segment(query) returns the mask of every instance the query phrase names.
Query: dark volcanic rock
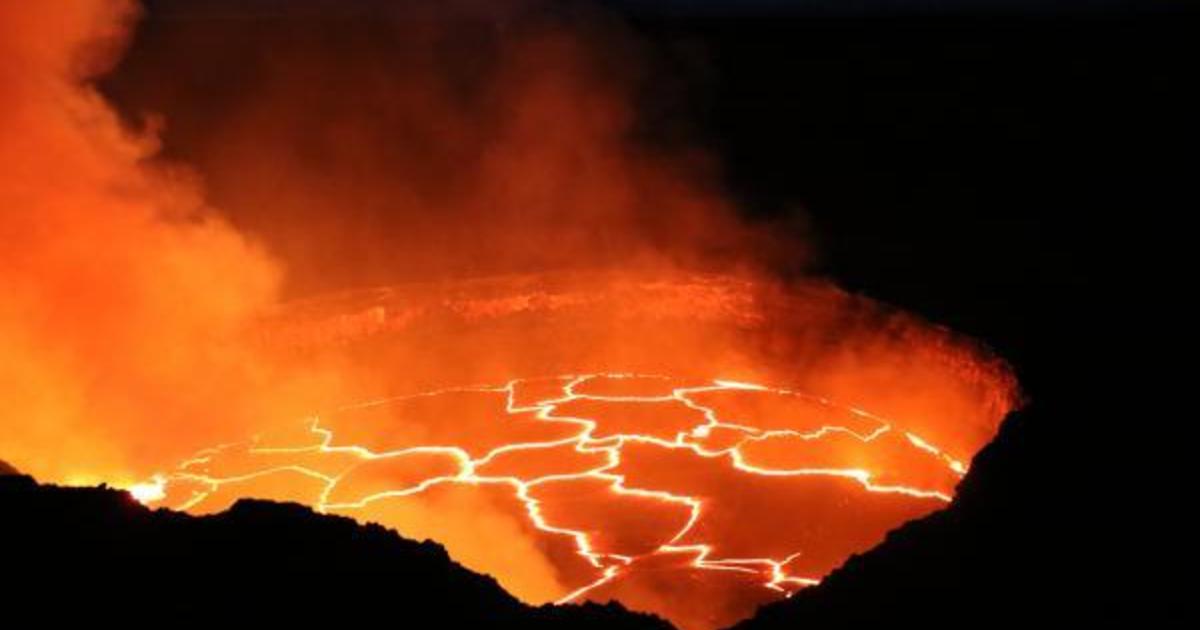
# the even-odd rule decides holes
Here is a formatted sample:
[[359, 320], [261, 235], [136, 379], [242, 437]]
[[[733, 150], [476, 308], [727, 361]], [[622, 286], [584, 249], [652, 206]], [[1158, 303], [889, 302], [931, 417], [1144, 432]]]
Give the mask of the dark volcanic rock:
[[1113, 556], [1098, 553], [1097, 532], [1103, 523], [1083, 529], [1077, 506], [1089, 483], [1088, 474], [1062, 468], [1046, 435], [1055, 416], [1073, 411], [1034, 403], [1028, 409], [1010, 414], [996, 439], [977, 455], [954, 500], [946, 509], [894, 529], [877, 548], [852, 557], [817, 586], [800, 591], [789, 599], [764, 606], [753, 616], [730, 630], [772, 630], [784, 628], [950, 627], [969, 626], [1002, 627], [1036, 620], [1038, 624], [1072, 625], [1087, 620], [1122, 621], [1128, 614], [1124, 598], [1101, 596], [1110, 577], [1102, 568]]
[[0, 460], [0, 476], [19, 475], [19, 471], [9, 464], [3, 460]]
[[0, 476], [0, 556], [6, 576], [22, 576], [21, 580], [0, 588], [6, 616], [25, 613], [52, 619], [66, 617], [139, 625], [167, 621], [222, 623], [254, 620], [303, 625], [356, 622], [384, 623], [391, 627], [620, 628], [670, 629], [670, 625], [654, 617], [632, 613], [617, 605], [526, 606], [507, 593], [490, 577], [474, 573], [453, 562], [438, 543], [410, 541], [378, 525], [361, 525], [348, 518], [320, 515], [301, 505], [243, 500], [221, 514], [197, 517], [162, 509], [153, 511], [135, 502], [127, 493], [107, 488], [69, 488], [41, 485], [26, 476]]

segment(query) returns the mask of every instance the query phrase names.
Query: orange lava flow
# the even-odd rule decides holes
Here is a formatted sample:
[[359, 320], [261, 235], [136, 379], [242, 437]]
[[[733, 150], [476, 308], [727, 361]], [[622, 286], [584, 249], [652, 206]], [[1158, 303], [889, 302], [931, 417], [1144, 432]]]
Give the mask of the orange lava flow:
[[632, 608], [659, 613], [684, 628], [713, 628], [749, 615], [757, 605], [815, 583], [853, 553], [867, 550], [900, 522], [931, 512], [948, 502], [966, 466], [897, 422], [798, 391], [728, 380], [690, 381], [664, 376], [602, 373], [512, 380], [502, 385], [453, 388], [359, 403], [313, 418], [292, 435], [261, 435], [252, 441], [209, 449], [133, 491], [143, 501], [201, 513], [221, 510], [241, 496], [300, 501], [323, 511], [391, 525], [404, 534], [428, 535], [445, 543], [456, 559], [472, 566], [471, 549], [458, 550], [461, 537], [518, 536], [533, 542], [523, 555], [541, 555], [553, 578], [537, 584], [528, 558], [483, 562], [502, 584], [527, 601], [618, 600]]

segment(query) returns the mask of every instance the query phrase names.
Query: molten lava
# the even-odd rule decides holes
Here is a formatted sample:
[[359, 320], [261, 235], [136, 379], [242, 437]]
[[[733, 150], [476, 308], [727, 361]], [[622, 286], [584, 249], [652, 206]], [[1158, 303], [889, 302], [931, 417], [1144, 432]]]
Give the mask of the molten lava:
[[[719, 330], [746, 343], [780, 306], [767, 307], [760, 287], [724, 278], [686, 277], [650, 282], [575, 275], [465, 282], [438, 291], [425, 287], [394, 288], [299, 305], [269, 324], [269, 340], [314, 359], [312, 345], [330, 346], [366, 365], [363, 353], [385, 356], [395, 373], [415, 370], [388, 352], [457, 319], [456, 335], [443, 328], [435, 353], [457, 355], [460, 344], [479, 350], [478, 364], [502, 357], [494, 344], [527, 341], [540, 335], [573, 339], [580, 350], [597, 342], [589, 324], [613, 330], [611, 301], [626, 302], [621, 329], [631, 332], [654, 325], [663, 339], [691, 343], [671, 351], [644, 353], [611, 339], [604, 348], [638, 367], [676, 364], [679, 374], [605, 371], [516, 378], [487, 385], [448, 387], [345, 405], [247, 440], [203, 450], [174, 469], [130, 489], [142, 501], [200, 513], [224, 510], [242, 496], [294, 501], [442, 542], [459, 562], [491, 574], [520, 598], [533, 602], [617, 599], [632, 608], [658, 613], [684, 628], [710, 629], [747, 617], [756, 606], [816, 582], [850, 555], [871, 548], [891, 528], [944, 506], [966, 470], [965, 461], [982, 442], [968, 417], [904, 420], [767, 382], [747, 381]], [[931, 363], [932, 374], [891, 374], [914, 401], [937, 394], [946, 409], [961, 407], [965, 396], [976, 396], [975, 419], [994, 423], [1005, 406], [989, 409], [987, 395], [1009, 396], [1002, 372], [971, 364], [996, 381], [979, 383], [964, 365]], [[970, 350], [931, 343], [944, 333], [927, 332], [919, 352], [969, 357]], [[806, 380], [834, 383], [856, 375], [831, 357], [825, 371]], [[537, 359], [553, 369], [574, 350], [563, 346], [557, 354], [542, 347]], [[880, 366], [894, 359], [901, 346], [874, 347]], [[887, 407], [895, 392], [865, 392], [859, 397]], [[827, 305], [848, 297], [829, 289], [818, 289]], [[707, 343], [694, 336], [699, 321], [709, 319]], [[575, 362], [594, 368], [598, 354], [585, 351]], [[705, 366], [690, 359], [706, 352], [717, 362]], [[859, 343], [849, 327], [841, 347]], [[477, 365], [463, 364], [462, 373], [477, 373]]]

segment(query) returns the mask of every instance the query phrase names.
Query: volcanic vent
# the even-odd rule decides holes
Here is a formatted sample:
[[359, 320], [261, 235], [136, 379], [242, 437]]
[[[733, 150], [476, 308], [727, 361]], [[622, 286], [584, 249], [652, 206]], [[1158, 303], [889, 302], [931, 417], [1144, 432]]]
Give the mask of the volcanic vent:
[[295, 501], [443, 542], [458, 561], [496, 576], [505, 587], [529, 602], [617, 599], [633, 609], [656, 612], [684, 628], [714, 628], [748, 616], [756, 606], [816, 582], [851, 554], [871, 548], [892, 527], [945, 505], [973, 452], [987, 440], [1011, 401], [1011, 384], [1002, 367], [951, 336], [822, 285], [784, 289], [731, 278], [681, 275], [650, 279], [566, 273], [404, 287], [339, 295], [292, 305], [264, 324], [263, 343], [278, 352], [325, 362], [341, 357], [380, 376], [381, 387], [405, 394], [345, 404], [245, 442], [213, 446], [136, 490], [145, 501], [200, 513], [223, 510], [241, 496]]

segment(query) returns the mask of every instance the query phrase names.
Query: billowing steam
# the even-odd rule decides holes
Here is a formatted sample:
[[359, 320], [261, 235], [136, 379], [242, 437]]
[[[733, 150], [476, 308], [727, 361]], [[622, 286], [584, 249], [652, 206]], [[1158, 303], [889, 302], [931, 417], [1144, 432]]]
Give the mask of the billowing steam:
[[128, 481], [191, 449], [187, 442], [212, 439], [247, 426], [263, 415], [289, 411], [295, 397], [270, 394], [286, 384], [242, 342], [247, 323], [274, 300], [281, 272], [268, 256], [206, 207], [192, 175], [185, 170], [152, 162], [157, 142], [152, 132], [127, 130], [89, 83], [118, 59], [137, 11], [130, 2], [92, 1], [73, 3], [70, 12], [59, 5], [5, 1], [0, 6], [0, 261], [0, 398], [4, 410], [0, 449], [18, 468], [46, 479]]

